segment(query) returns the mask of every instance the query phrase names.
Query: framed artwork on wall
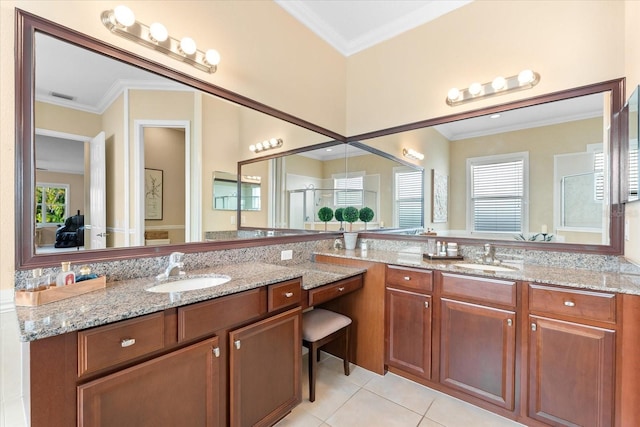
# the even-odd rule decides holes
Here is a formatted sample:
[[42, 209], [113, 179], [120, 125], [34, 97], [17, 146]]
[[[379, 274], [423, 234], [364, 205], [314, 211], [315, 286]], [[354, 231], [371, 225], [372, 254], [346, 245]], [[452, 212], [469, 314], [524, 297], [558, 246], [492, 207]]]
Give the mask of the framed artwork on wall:
[[446, 223], [448, 220], [448, 176], [439, 173], [434, 169], [432, 169], [432, 223]]
[[145, 168], [145, 220], [162, 220], [163, 216], [163, 170], [149, 169]]

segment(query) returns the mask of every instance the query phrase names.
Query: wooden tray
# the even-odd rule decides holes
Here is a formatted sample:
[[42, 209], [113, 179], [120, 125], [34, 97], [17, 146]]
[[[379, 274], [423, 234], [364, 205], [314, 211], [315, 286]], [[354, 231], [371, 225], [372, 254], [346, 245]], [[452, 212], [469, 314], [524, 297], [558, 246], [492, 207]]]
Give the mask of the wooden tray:
[[88, 280], [61, 287], [54, 286], [44, 290], [38, 291], [31, 291], [19, 290], [15, 292], [15, 302], [16, 306], [37, 306], [65, 299], [77, 296], [100, 289], [106, 288], [106, 276], [102, 276], [95, 279]]
[[432, 260], [462, 260], [465, 258], [461, 255], [453, 256], [443, 256], [433, 255], [423, 254], [423, 259]]

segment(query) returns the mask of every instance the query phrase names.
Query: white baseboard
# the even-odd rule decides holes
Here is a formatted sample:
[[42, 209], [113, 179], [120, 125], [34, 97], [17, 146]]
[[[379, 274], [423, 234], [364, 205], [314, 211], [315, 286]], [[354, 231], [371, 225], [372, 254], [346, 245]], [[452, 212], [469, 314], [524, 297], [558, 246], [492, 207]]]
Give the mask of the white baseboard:
[[15, 309], [14, 290], [12, 289], [2, 289], [0, 292], [0, 312], [3, 312]]

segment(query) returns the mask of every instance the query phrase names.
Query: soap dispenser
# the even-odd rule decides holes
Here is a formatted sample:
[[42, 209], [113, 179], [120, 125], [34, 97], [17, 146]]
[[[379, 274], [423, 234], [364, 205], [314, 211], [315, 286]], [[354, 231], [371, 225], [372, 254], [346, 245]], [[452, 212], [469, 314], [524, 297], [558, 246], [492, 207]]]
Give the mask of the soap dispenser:
[[70, 270], [70, 262], [62, 262], [61, 265], [62, 271], [57, 275], [56, 282], [56, 286], [60, 287], [68, 285], [75, 283], [75, 273]]

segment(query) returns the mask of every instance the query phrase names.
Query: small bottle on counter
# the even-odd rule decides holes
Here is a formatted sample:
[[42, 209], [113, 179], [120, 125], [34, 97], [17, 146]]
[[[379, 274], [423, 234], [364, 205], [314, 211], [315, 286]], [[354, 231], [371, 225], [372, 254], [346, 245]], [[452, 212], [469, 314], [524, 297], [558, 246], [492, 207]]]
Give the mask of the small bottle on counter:
[[42, 268], [37, 268], [33, 270], [32, 271], [32, 276], [26, 279], [26, 290], [30, 292], [36, 291], [39, 290], [42, 272]]
[[439, 253], [440, 256], [446, 256], [447, 254], [447, 246], [446, 242], [443, 241]]
[[447, 248], [447, 255], [450, 257], [454, 257], [458, 255], [458, 247], [457, 243], [453, 242], [450, 242]]
[[70, 262], [62, 262], [61, 265], [62, 271], [57, 275], [56, 282], [56, 286], [60, 287], [68, 285], [75, 283], [75, 273], [70, 270]]
[[85, 265], [79, 268], [79, 274], [74, 281], [79, 282], [87, 280], [95, 279], [99, 276], [95, 273], [91, 273], [91, 269], [89, 266]]

